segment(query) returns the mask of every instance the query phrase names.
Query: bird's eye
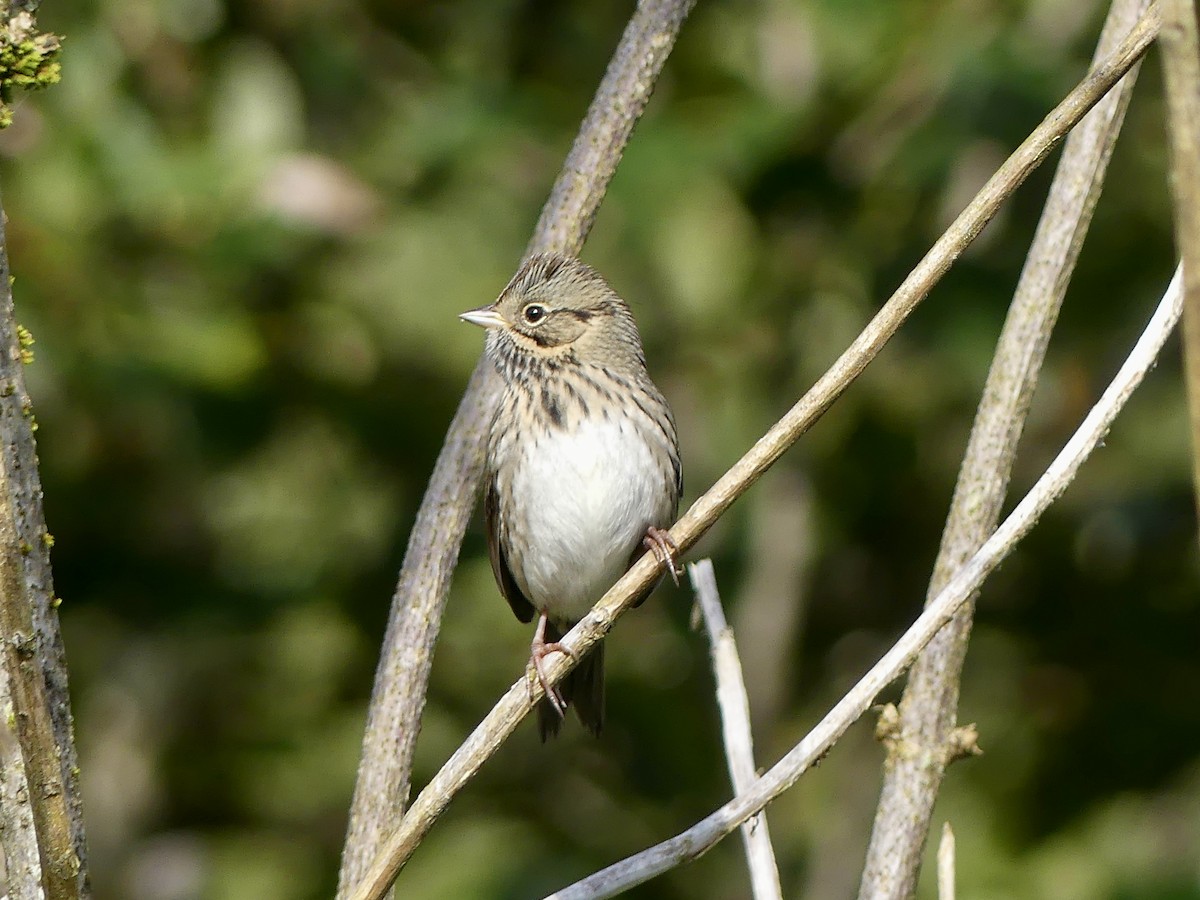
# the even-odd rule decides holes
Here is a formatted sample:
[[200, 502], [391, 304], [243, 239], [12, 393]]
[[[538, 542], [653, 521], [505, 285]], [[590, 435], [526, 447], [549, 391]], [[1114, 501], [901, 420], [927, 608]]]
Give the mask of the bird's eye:
[[545, 307], [539, 304], [534, 303], [526, 306], [523, 311], [523, 317], [528, 324], [534, 325], [541, 321], [546, 315], [546, 311]]

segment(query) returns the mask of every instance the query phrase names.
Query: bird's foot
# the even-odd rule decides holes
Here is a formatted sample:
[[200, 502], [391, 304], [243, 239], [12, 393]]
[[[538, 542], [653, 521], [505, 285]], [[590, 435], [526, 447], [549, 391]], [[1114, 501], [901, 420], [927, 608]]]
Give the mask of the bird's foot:
[[668, 531], [650, 525], [643, 540], [643, 545], [652, 552], [670, 575], [675, 585], [679, 586], [679, 578], [684, 572], [683, 568], [677, 564], [675, 557], [678, 553], [678, 548]]
[[[547, 642], [544, 638], [548, 620], [546, 616], [541, 615], [531, 646], [530, 667], [544, 691], [545, 697], [561, 718], [565, 715], [566, 703], [560, 694], [550, 683], [543, 664], [544, 658], [555, 652], [560, 652], [576, 659], [574, 652], [558, 641]], [[530, 689], [532, 694], [532, 681], [530, 681]]]

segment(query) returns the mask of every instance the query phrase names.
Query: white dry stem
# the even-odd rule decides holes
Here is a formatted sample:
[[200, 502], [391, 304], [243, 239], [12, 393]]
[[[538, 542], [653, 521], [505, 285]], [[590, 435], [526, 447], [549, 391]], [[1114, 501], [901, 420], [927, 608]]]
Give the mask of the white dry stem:
[[[716, 582], [712, 560], [705, 559], [688, 565], [689, 576], [695, 592], [710, 643], [723, 740], [729, 772], [735, 796], [748, 791], [757, 779], [754, 756], [749, 703], [740, 659], [732, 629], [726, 620]], [[747, 820], [740, 828], [751, 881], [753, 900], [783, 900], [779, 875], [765, 814], [760, 814]]]
[[949, 822], [944, 822], [937, 855], [938, 893], [939, 900], [955, 900], [956, 884], [956, 842], [954, 833]]

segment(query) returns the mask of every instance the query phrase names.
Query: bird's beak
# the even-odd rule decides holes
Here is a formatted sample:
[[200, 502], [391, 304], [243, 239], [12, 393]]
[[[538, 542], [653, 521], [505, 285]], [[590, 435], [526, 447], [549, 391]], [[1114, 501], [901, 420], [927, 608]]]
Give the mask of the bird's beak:
[[502, 326], [504, 324], [503, 320], [493, 307], [489, 306], [485, 306], [462, 313], [459, 318], [466, 322], [486, 328], [493, 328]]

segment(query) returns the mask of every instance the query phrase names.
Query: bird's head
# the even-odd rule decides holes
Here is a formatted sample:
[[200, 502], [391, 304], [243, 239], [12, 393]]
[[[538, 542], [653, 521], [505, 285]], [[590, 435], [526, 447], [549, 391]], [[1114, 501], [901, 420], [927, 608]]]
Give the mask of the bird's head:
[[575, 258], [557, 254], [538, 254], [526, 262], [493, 304], [460, 314], [461, 319], [488, 329], [487, 352], [502, 372], [515, 366], [522, 368], [538, 359], [550, 363], [596, 365], [618, 370], [644, 368], [645, 362], [638, 332], [628, 307], [595, 270]]

